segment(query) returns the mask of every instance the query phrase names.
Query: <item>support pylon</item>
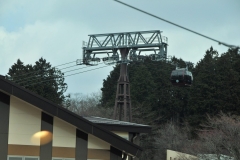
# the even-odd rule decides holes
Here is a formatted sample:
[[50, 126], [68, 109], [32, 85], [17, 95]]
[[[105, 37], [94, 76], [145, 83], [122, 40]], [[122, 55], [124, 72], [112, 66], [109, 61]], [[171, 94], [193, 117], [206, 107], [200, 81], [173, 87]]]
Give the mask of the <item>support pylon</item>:
[[[116, 97], [115, 101], [114, 112], [114, 119], [117, 119], [117, 115], [118, 116], [118, 120], [128, 121], [131, 122], [132, 120], [131, 105], [130, 90], [130, 86], [129, 79], [127, 73], [127, 57], [129, 50], [128, 48], [122, 48], [124, 49], [120, 49], [121, 57], [120, 76], [118, 80]], [[122, 116], [123, 114], [123, 118], [122, 120]]]

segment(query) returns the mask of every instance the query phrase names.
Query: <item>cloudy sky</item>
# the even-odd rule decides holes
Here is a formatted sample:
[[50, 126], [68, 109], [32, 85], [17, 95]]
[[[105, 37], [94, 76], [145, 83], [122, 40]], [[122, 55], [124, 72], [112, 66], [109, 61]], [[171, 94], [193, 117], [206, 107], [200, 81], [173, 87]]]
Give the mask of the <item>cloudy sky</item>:
[[[187, 61], [191, 61], [195, 63], [202, 58], [206, 50], [212, 47], [221, 53], [226, 52], [227, 48], [209, 40], [171, 25], [122, 5], [112, 0], [13, 0], [0, 0], [0, 74], [6, 75], [10, 67], [15, 63], [18, 58], [26, 64], [34, 64], [40, 57], [44, 58], [54, 66], [70, 62], [72, 63], [62, 67], [73, 66], [76, 59], [81, 59], [82, 55], [82, 41], [88, 41], [88, 34], [93, 34], [123, 32], [153, 30], [159, 30], [163, 31], [162, 35], [168, 37], [168, 55], [174, 55]], [[196, 1], [190, 0], [133, 0], [129, 1], [123, 0], [124, 2], [168, 20], [223, 42], [234, 45], [240, 45], [240, 0], [200, 0]], [[71, 76], [65, 78], [68, 85], [67, 93], [82, 93], [87, 94], [99, 91], [102, 86], [103, 79], [107, 77], [113, 66], [109, 66], [104, 68]], [[69, 72], [64, 75], [67, 75], [84, 71], [95, 68], [96, 67], [89, 67], [73, 72]], [[61, 71], [64, 72], [85, 66], [77, 66], [67, 69]], [[97, 68], [105, 65], [101, 64]]]

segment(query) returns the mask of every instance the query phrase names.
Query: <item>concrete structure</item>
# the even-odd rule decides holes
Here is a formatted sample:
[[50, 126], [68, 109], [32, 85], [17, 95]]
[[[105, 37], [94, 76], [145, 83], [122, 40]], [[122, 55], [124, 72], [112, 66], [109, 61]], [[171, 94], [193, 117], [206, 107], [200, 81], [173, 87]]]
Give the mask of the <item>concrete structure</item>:
[[[131, 142], [130, 142], [133, 136], [132, 133], [136, 134], [139, 133], [136, 129], [134, 132], [127, 132], [126, 128], [122, 130], [115, 130], [113, 133], [99, 124], [95, 124], [86, 119], [71, 112], [62, 107], [55, 104], [50, 101], [23, 88], [1, 77], [0, 78], [0, 115], [1, 119], [0, 124], [0, 160], [88, 160], [119, 160], [126, 159], [127, 156], [132, 157], [137, 157], [141, 154], [142, 150], [139, 146]], [[143, 126], [139, 125], [138, 127], [144, 127], [149, 131], [149, 126]], [[121, 128], [121, 125], [114, 125], [117, 126]]]

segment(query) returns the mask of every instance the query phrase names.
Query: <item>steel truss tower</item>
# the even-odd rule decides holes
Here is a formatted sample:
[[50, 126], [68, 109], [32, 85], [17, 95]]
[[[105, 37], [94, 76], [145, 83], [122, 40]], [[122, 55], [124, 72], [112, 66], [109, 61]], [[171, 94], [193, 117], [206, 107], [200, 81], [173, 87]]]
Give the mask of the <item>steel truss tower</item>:
[[[88, 42], [83, 42], [83, 60], [77, 60], [77, 64], [96, 65], [102, 60], [107, 65], [119, 63], [121, 65], [120, 74], [119, 80], [118, 80], [116, 96], [114, 110], [114, 119], [122, 120], [127, 121], [132, 121], [131, 105], [130, 88], [130, 84], [129, 79], [127, 73], [127, 66], [129, 63], [143, 61], [147, 56], [140, 53], [147, 53], [152, 52], [148, 56], [151, 60], [155, 61], [166, 60], [167, 56], [167, 38], [162, 36], [161, 35], [161, 31], [157, 30], [151, 31], [145, 31], [129, 32], [115, 33], [99, 34], [89, 35], [89, 39]], [[107, 57], [95, 57], [99, 54], [105, 54]], [[120, 54], [117, 52], [120, 51]]]

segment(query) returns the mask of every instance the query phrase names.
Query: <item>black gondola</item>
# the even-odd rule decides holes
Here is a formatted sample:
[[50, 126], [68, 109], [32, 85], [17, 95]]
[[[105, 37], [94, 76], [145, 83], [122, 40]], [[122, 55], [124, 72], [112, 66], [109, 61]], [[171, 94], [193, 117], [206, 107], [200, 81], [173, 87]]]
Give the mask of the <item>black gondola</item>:
[[170, 80], [172, 84], [172, 85], [177, 86], [186, 87], [191, 86], [193, 79], [192, 73], [190, 71], [189, 72], [187, 68], [180, 68], [172, 71]]

